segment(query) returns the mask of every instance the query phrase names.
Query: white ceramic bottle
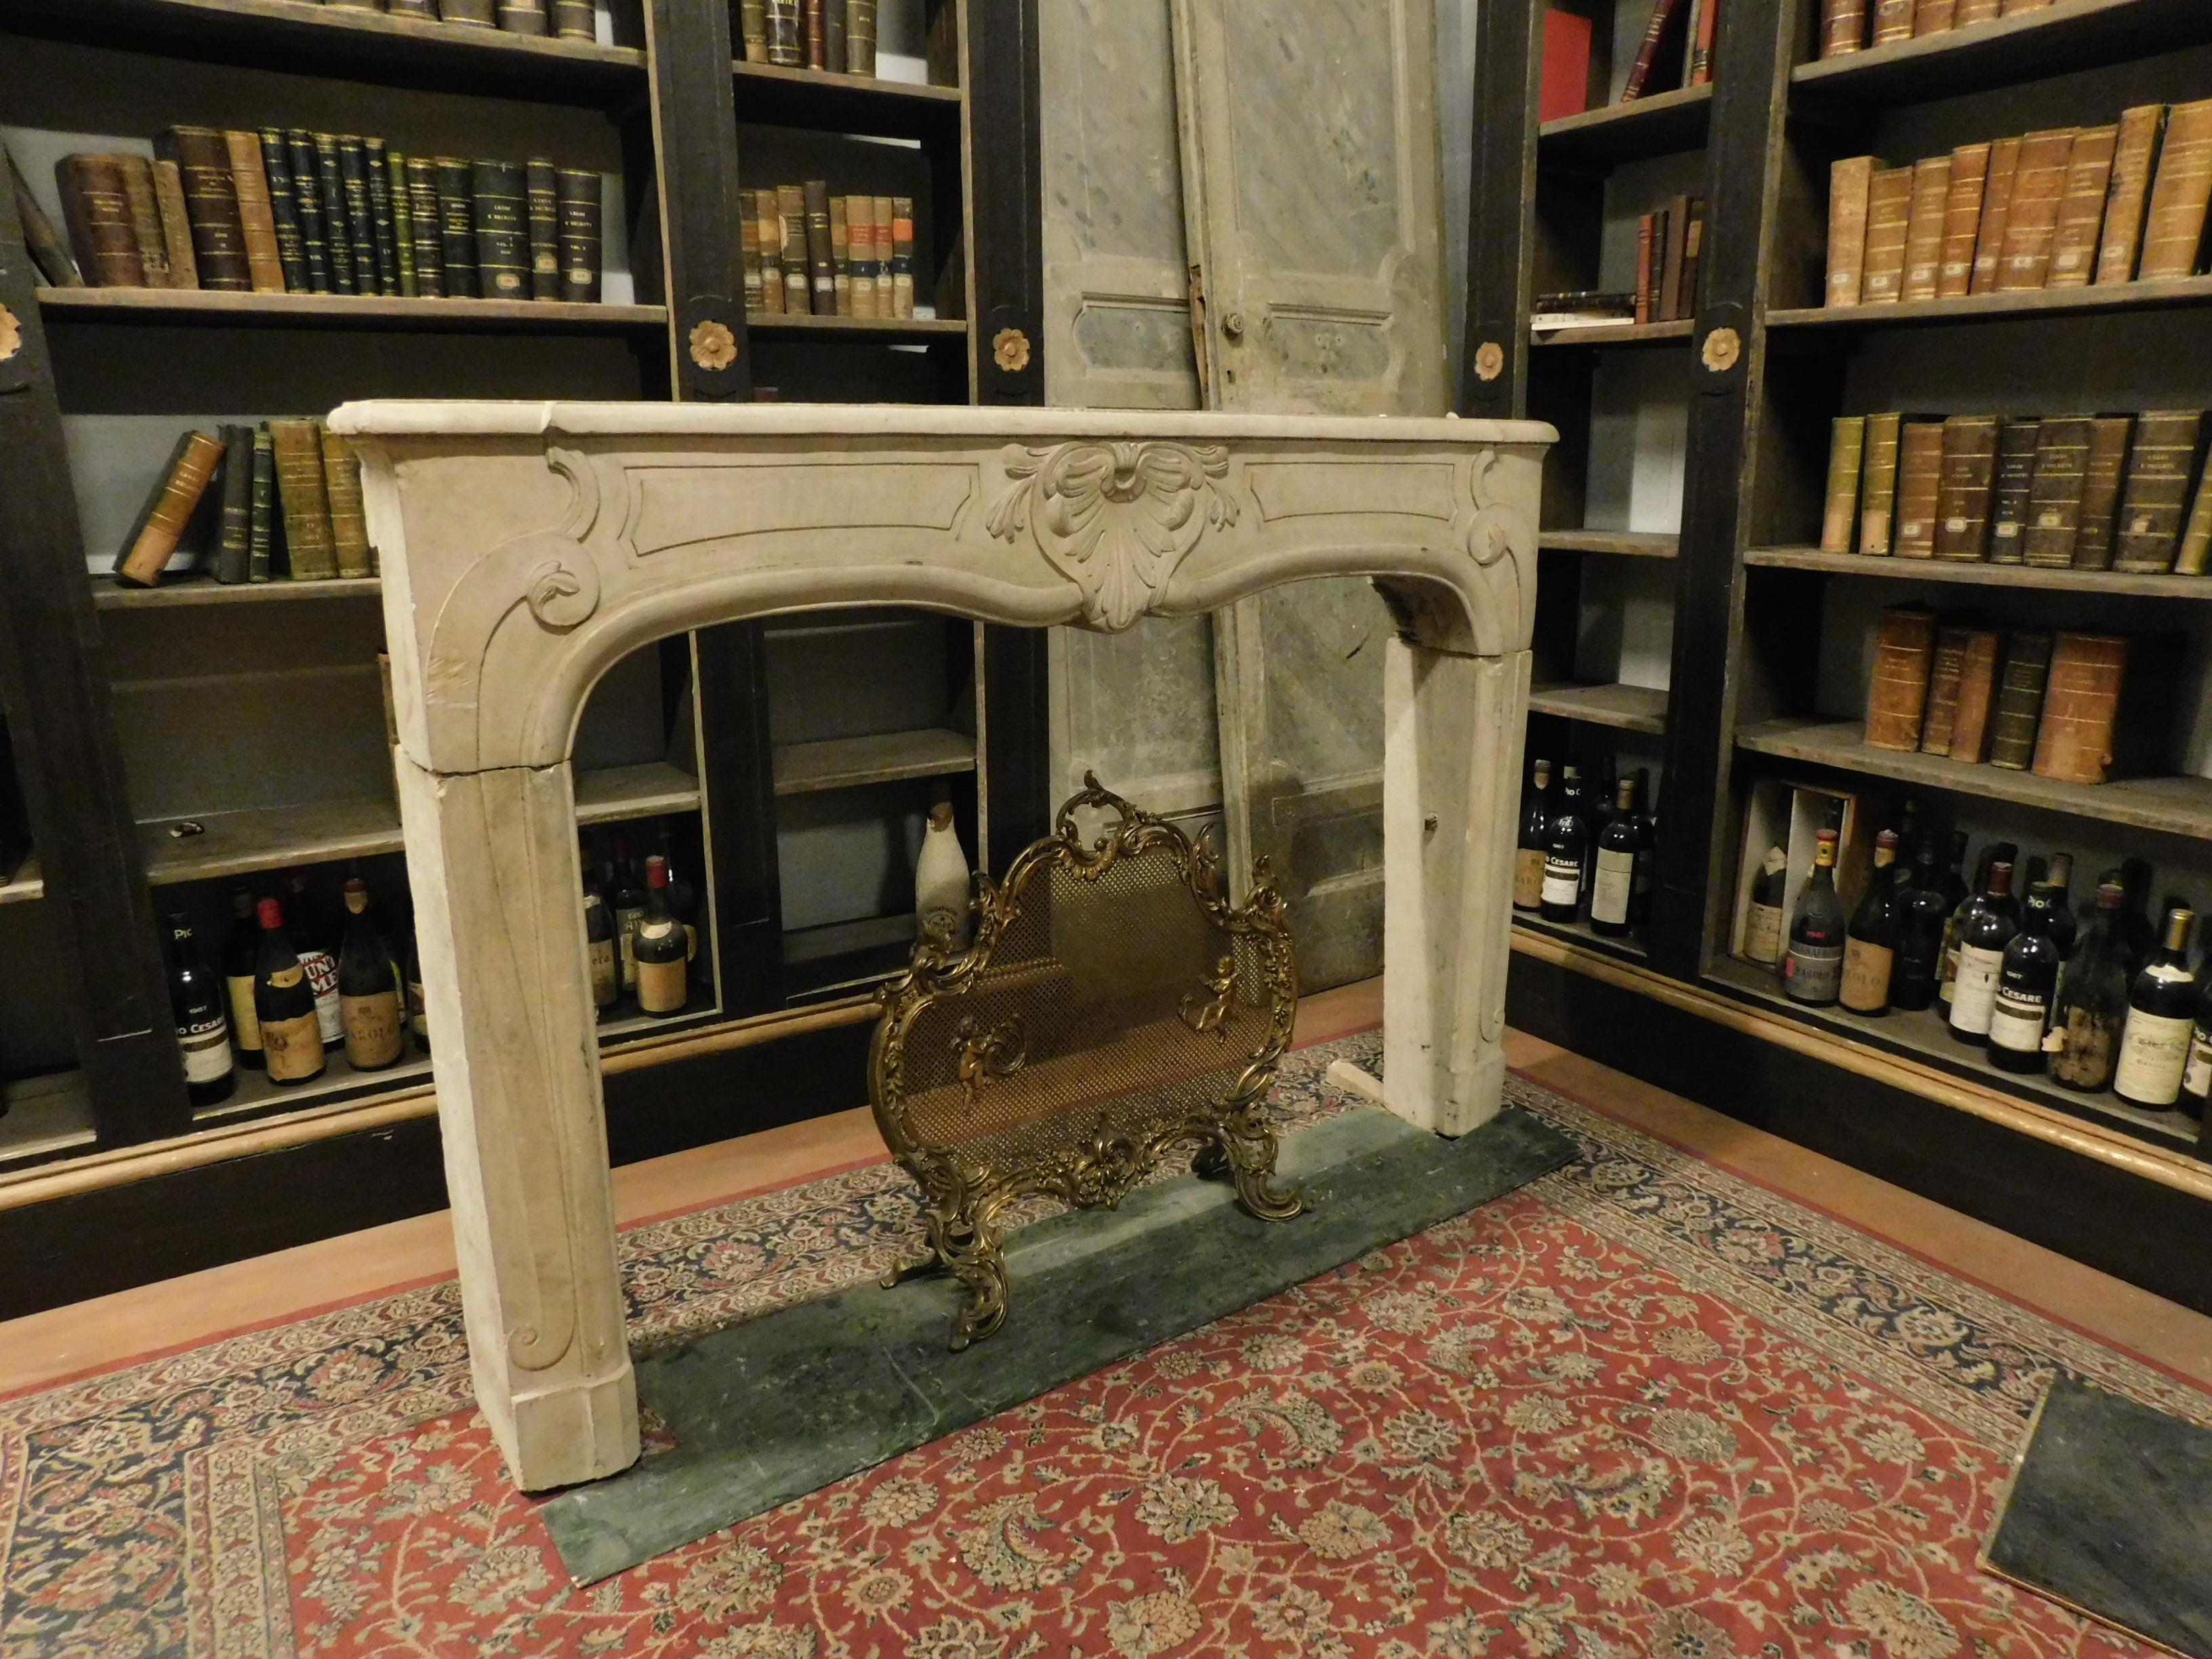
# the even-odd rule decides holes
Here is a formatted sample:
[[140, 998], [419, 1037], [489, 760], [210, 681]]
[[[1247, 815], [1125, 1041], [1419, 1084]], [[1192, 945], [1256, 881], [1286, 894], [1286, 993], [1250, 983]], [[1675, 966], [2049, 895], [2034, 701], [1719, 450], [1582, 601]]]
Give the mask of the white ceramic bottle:
[[965, 950], [969, 941], [971, 882], [969, 868], [954, 828], [951, 805], [940, 801], [932, 808], [915, 870], [917, 923], [924, 938], [934, 932], [943, 936], [950, 951]]

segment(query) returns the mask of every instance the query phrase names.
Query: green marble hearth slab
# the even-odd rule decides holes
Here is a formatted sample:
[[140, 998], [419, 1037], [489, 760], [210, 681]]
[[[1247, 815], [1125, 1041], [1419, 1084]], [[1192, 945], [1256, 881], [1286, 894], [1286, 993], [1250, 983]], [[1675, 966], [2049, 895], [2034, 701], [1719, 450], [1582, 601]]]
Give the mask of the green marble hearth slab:
[[2062, 1376], [2045, 1397], [1983, 1564], [1998, 1575], [2196, 1659], [2212, 1659], [2212, 1431], [2147, 1406]]
[[946, 1347], [957, 1291], [948, 1280], [925, 1278], [888, 1291], [872, 1285], [769, 1314], [639, 1363], [639, 1394], [678, 1443], [618, 1475], [555, 1496], [540, 1509], [573, 1580], [587, 1584], [775, 1507], [1473, 1209], [1569, 1162], [1577, 1149], [1565, 1135], [1516, 1108], [1457, 1141], [1435, 1137], [1374, 1108], [1358, 1108], [1288, 1137], [1279, 1166], [1308, 1196], [1307, 1212], [1287, 1223], [1262, 1223], [1237, 1208], [1227, 1187], [1186, 1176], [1139, 1189], [1115, 1211], [1059, 1213], [1010, 1237], [1011, 1313], [1001, 1332], [957, 1355]]

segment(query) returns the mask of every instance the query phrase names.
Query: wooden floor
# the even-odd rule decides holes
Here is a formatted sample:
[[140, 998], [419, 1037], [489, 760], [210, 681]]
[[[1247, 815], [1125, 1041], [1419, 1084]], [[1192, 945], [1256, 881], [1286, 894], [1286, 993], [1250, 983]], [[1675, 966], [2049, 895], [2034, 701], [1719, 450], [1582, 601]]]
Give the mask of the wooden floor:
[[[1882, 1182], [1515, 1031], [1507, 1036], [1510, 1063], [1534, 1080], [1832, 1214], [2154, 1363], [2212, 1388], [2212, 1321]], [[441, 1212], [0, 1324], [0, 1395], [452, 1274], [453, 1260], [447, 1216]], [[616, 1170], [617, 1213], [625, 1224], [881, 1160], [883, 1146], [863, 1106], [825, 1117]], [[1381, 1020], [1380, 981], [1308, 998], [1300, 1006], [1297, 1041], [1310, 1043], [1371, 1026]]]

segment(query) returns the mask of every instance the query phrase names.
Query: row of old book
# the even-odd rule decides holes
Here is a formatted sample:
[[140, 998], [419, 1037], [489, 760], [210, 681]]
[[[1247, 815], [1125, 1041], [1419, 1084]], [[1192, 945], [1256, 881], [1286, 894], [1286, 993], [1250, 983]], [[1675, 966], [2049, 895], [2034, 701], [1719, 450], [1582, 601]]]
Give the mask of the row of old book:
[[602, 178], [537, 158], [526, 162], [404, 155], [379, 137], [266, 128], [257, 132], [178, 125], [155, 139], [155, 155], [76, 153], [56, 163], [56, 179], [76, 259], [73, 264], [18, 172], [14, 177], [33, 258], [52, 283], [244, 292], [590, 301], [599, 299]]
[[520, 34], [589, 40], [596, 40], [593, 0], [321, 0], [321, 3], [332, 9], [353, 9], [482, 28], [497, 28]]
[[1705, 201], [1702, 197], [1677, 194], [1666, 206], [1640, 216], [1638, 223], [1634, 319], [1639, 324], [1679, 320], [1695, 315], [1705, 223]]
[[1661, 91], [1688, 88], [1711, 82], [1720, 0], [1656, 0], [1621, 95], [1623, 103]]
[[358, 462], [345, 441], [315, 419], [276, 418], [256, 426], [224, 425], [215, 434], [191, 429], [181, 435], [125, 539], [114, 571], [115, 580], [130, 586], [152, 586], [169, 568], [189, 532], [205, 527], [209, 574], [222, 583], [264, 582], [285, 575], [298, 581], [377, 574], [376, 550], [368, 539]]
[[744, 58], [746, 62], [873, 77], [876, 74], [878, 0], [739, 0], [738, 18]]
[[750, 191], [751, 214], [740, 227], [747, 310], [751, 313], [831, 315], [878, 319], [911, 319], [915, 314], [912, 199], [886, 196], [831, 196], [823, 180]]
[[2056, 0], [1822, 0], [1820, 56], [1824, 59], [1907, 40], [1953, 31], [2052, 6]]
[[2212, 553], [2212, 469], [2203, 465], [2208, 424], [2200, 410], [2153, 410], [2140, 414], [2009, 417], [1970, 415], [1911, 419], [1896, 412], [1840, 417], [1833, 422], [1820, 548], [1826, 552], [2141, 574], [2203, 574]]
[[2144, 738], [2140, 720], [2120, 731], [2122, 697], [2132, 643], [2127, 636], [2097, 633], [1944, 624], [1925, 606], [1908, 605], [1887, 609], [1877, 624], [1863, 738], [1869, 748], [1941, 756], [2077, 784], [2102, 784], [2120, 767], [2134, 769], [2114, 754], [2116, 738]]
[[2201, 270], [2212, 185], [2212, 100], [2131, 107], [2114, 125], [2048, 130], [1963, 147], [1906, 167], [1882, 168], [1871, 155], [1840, 160], [1832, 167], [1826, 303], [1834, 307], [2189, 277]]

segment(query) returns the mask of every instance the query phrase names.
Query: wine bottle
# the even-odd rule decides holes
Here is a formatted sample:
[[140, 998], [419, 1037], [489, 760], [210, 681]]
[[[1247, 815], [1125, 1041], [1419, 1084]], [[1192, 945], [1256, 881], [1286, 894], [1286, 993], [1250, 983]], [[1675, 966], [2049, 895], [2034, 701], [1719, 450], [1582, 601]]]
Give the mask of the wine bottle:
[[2200, 973], [2200, 989], [2189, 1050], [2178, 1104], [2190, 1116], [2203, 1122], [2208, 1119], [2208, 1105], [2212, 1105], [2212, 973]]
[[612, 854], [605, 884], [607, 900], [614, 914], [622, 988], [634, 993], [638, 981], [634, 951], [635, 931], [646, 911], [646, 892], [636, 882], [627, 834], [617, 830], [611, 837]]
[[1633, 811], [1635, 785], [1632, 777], [1617, 784], [1614, 811], [1599, 835], [1590, 901], [1589, 921], [1593, 931], [1605, 936], [1623, 936], [1630, 931], [1634, 895], [1636, 860], [1642, 840], [1641, 829]]
[[264, 898], [257, 908], [261, 936], [257, 956], [255, 996], [256, 1013], [270, 1081], [281, 1085], [304, 1082], [319, 1075], [325, 1067], [316, 995], [301, 957], [285, 931], [283, 907], [276, 898]]
[[[2062, 959], [2057, 942], [2050, 935], [2050, 912], [2047, 906], [2024, 907], [2019, 929], [2003, 948], [1987, 1032], [1991, 1065], [2001, 1070], [2023, 1074], [2045, 1069], [2045, 1043], [2057, 993]], [[2050, 884], [2047, 881], [2036, 884], [2048, 899]]]
[[1918, 797], [1907, 797], [1901, 805], [1897, 864], [1900, 878], [1917, 864], [1920, 847], [1929, 836], [1923, 805]]
[[[2010, 864], [2016, 858], [2016, 849], [2009, 843], [1994, 842], [1984, 848], [1972, 886], [1963, 888], [1955, 901], [1947, 927], [1942, 970], [1939, 993], [1947, 1020], [1954, 998], [1964, 926], [1980, 907], [1991, 868], [2000, 859]], [[1963, 860], [1965, 837], [1962, 832], [1954, 836], [1954, 849], [1961, 857], [1954, 863], [1952, 873], [1955, 874]]]
[[2097, 888], [2095, 910], [2074, 959], [2067, 967], [2053, 1008], [2051, 1031], [2047, 1038], [2049, 1076], [2060, 1085], [2085, 1092], [2100, 1092], [2111, 1085], [2130, 997], [2130, 952], [2124, 917], [2127, 897], [2118, 871], [2109, 872]]
[[665, 859], [655, 854], [647, 860], [646, 905], [632, 942], [639, 1006], [645, 1013], [664, 1015], [682, 1012], [687, 995], [687, 938], [682, 924], [673, 915], [667, 902], [668, 872]]
[[2032, 885], [2023, 905], [2023, 919], [2028, 911], [2040, 911], [2045, 918], [2045, 932], [2057, 951], [2062, 965], [2072, 958], [2078, 939], [2078, 924], [2071, 908], [2069, 888], [2074, 859], [2069, 854], [2055, 854], [2043, 878]]
[[400, 999], [400, 980], [389, 946], [368, 914], [368, 896], [365, 883], [359, 877], [347, 879], [343, 890], [348, 918], [338, 960], [338, 981], [343, 1018], [343, 1045], [348, 1062], [355, 1070], [374, 1071], [396, 1064], [403, 1055], [404, 1017]]
[[1514, 909], [1532, 913], [1540, 911], [1546, 858], [1549, 842], [1553, 807], [1550, 761], [1539, 758], [1532, 765], [1532, 788], [1523, 806], [1517, 840], [1512, 902]]
[[1641, 927], [1649, 918], [1656, 863], [1656, 851], [1658, 834], [1656, 811], [1651, 807], [1648, 770], [1640, 768], [1634, 775], [1635, 798], [1639, 805], [1635, 816], [1638, 842], [1636, 853], [1629, 919], [1632, 927]]
[[410, 1030], [421, 1050], [427, 1054], [432, 1048], [422, 980], [420, 955], [419, 928], [410, 928], [407, 941], [403, 977]]
[[1838, 994], [1840, 1004], [1849, 1011], [1872, 1018], [1888, 1013], [1899, 934], [1898, 894], [1895, 864], [1899, 839], [1897, 831], [1885, 830], [1877, 836], [1872, 873], [1858, 908], [1848, 926]]
[[1540, 913], [1546, 921], [1571, 924], [1577, 919], [1583, 891], [1583, 875], [1589, 834], [1581, 810], [1579, 777], [1572, 764], [1564, 767], [1561, 794], [1547, 842], [1545, 872], [1540, 895]]
[[2159, 944], [2159, 929], [2149, 915], [2150, 891], [2154, 872], [2148, 862], [2137, 857], [2125, 860], [2118, 875], [2127, 896], [2121, 917], [2122, 933], [2130, 951], [2130, 975], [2139, 971]]
[[1891, 989], [1892, 1006], [1908, 1011], [1927, 1010], [1936, 1002], [1942, 964], [1944, 942], [1951, 907], [1941, 878], [1938, 850], [1932, 840], [1923, 836], [1916, 850], [1913, 870], [1899, 896], [1897, 921], [1898, 931]]
[[326, 1050], [342, 1048], [344, 1039], [343, 1018], [338, 985], [337, 929], [320, 921], [312, 901], [306, 872], [295, 870], [289, 876], [291, 899], [287, 913], [301, 963], [314, 996], [320, 1041]]
[[1791, 923], [1784, 967], [1784, 991], [1790, 1000], [1811, 1006], [1832, 1006], [1838, 998], [1848, 923], [1835, 884], [1834, 874], [1839, 836], [1835, 830], [1819, 831], [1813, 871], [1800, 893]]
[[222, 969], [227, 989], [232, 1034], [239, 1063], [254, 1071], [266, 1068], [254, 1008], [254, 978], [259, 938], [253, 897], [248, 889], [234, 889], [232, 897], [234, 924], [222, 948]]
[[2197, 984], [2186, 957], [2194, 917], [2188, 907], [2175, 905], [2166, 910], [2160, 943], [2134, 980], [2112, 1085], [2114, 1093], [2127, 1103], [2151, 1110], [2172, 1109], [2179, 1101], [2194, 1031]]
[[1962, 908], [1958, 933], [1957, 962], [1948, 1024], [1951, 1035], [1959, 1041], [1978, 1046], [1986, 1044], [2006, 947], [2020, 930], [2019, 908], [2010, 891], [2014, 865], [2008, 848], [1990, 863], [1982, 893]]
[[659, 830], [659, 852], [667, 869], [666, 900], [670, 912], [683, 927], [686, 936], [687, 964], [697, 963], [699, 939], [696, 921], [697, 911], [697, 894], [691, 883], [682, 876], [671, 849], [671, 834], [665, 820]]
[[593, 1002], [602, 1018], [618, 1002], [621, 992], [621, 969], [614, 915], [593, 872], [587, 847], [580, 862], [582, 872], [582, 905], [586, 934], [587, 969]]
[[1782, 957], [1785, 918], [1782, 907], [1786, 886], [1788, 856], [1783, 847], [1771, 847], [1753, 884], [1747, 907], [1743, 954], [1747, 960], [1771, 967], [1778, 963]]
[[1609, 759], [1605, 763], [1605, 776], [1593, 775], [1583, 787], [1581, 810], [1585, 834], [1582, 890], [1586, 905], [1593, 894], [1600, 839], [1612, 821], [1614, 784], [1610, 775], [1612, 764]]
[[188, 1101], [195, 1109], [214, 1105], [229, 1097], [236, 1087], [236, 1073], [228, 1042], [228, 1024], [223, 1009], [228, 992], [201, 964], [189, 918], [179, 912], [167, 916], [167, 982], [181, 1054]]

